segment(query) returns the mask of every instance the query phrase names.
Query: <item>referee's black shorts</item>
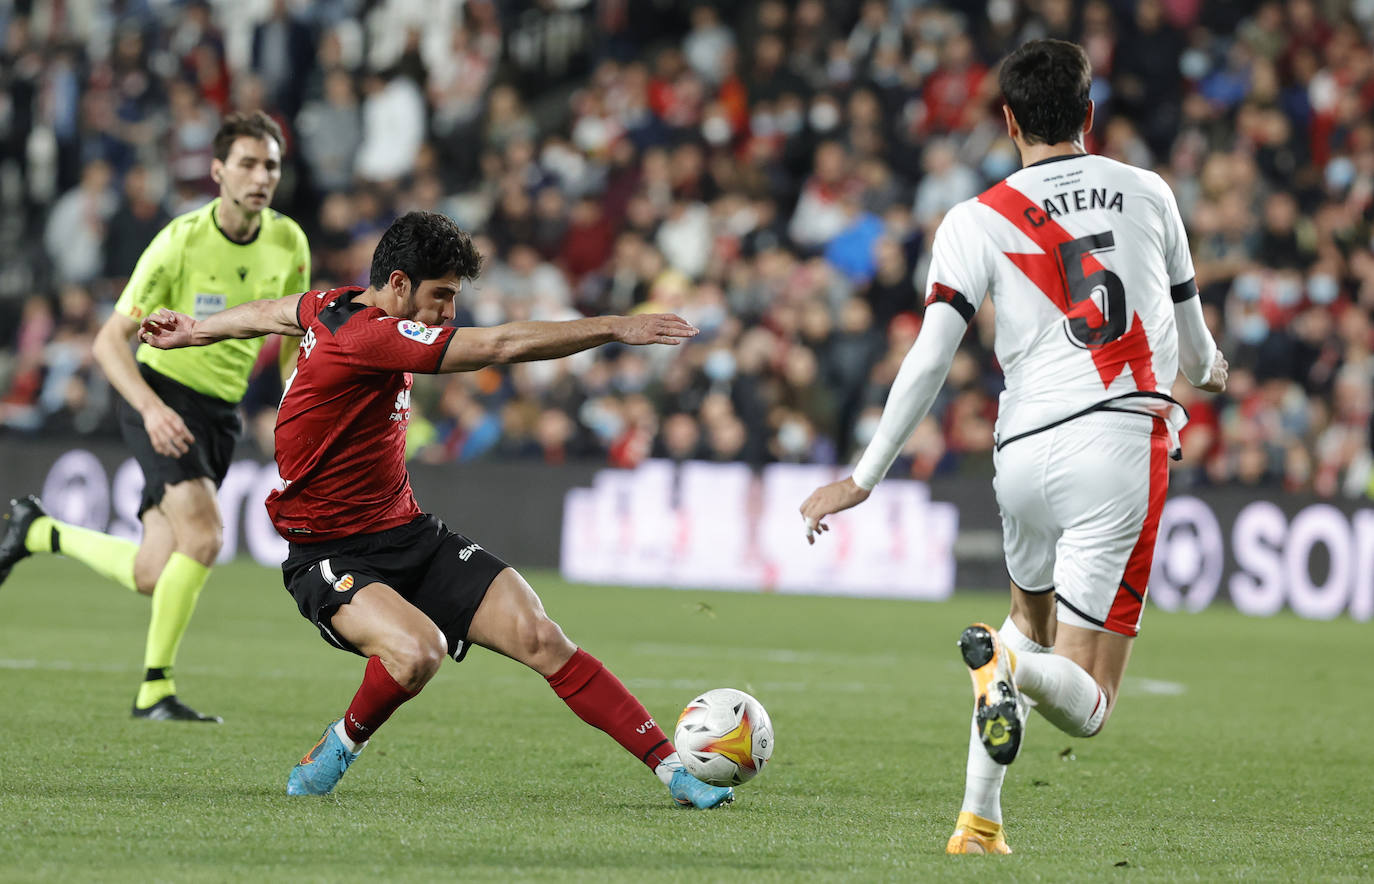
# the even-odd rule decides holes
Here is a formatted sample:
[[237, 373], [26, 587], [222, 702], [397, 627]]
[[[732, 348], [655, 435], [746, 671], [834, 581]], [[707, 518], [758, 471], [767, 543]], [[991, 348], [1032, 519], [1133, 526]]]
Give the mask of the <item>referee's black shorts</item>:
[[202, 477], [210, 478], [218, 489], [230, 466], [235, 443], [243, 429], [236, 404], [200, 393], [140, 363], [139, 370], [144, 379], [165, 404], [180, 416], [195, 440], [184, 455], [177, 458], [166, 457], [155, 451], [140, 414], [120, 397], [118, 415], [121, 434], [143, 471], [145, 482], [138, 513], [140, 517], [149, 509], [160, 504], [167, 486], [186, 480]]
[[290, 543], [288, 555], [282, 566], [284, 584], [302, 615], [316, 625], [322, 638], [333, 646], [362, 655], [356, 647], [332, 630], [332, 617], [340, 607], [350, 602], [358, 590], [372, 583], [384, 583], [427, 616], [445, 634], [448, 654], [459, 662], [466, 656], [468, 628], [490, 585], [508, 564], [465, 536], [453, 532], [436, 516], [425, 514], [408, 523], [386, 531], [312, 543]]

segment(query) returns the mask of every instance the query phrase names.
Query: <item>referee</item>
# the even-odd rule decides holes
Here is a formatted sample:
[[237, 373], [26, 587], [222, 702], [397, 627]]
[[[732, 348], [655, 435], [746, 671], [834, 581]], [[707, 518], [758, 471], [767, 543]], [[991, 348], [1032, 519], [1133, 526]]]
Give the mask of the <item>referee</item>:
[[145, 250], [94, 345], [94, 355], [121, 397], [119, 418], [122, 434], [142, 468], [146, 480], [139, 511], [143, 529], [141, 544], [50, 519], [34, 496], [13, 502], [0, 541], [0, 582], [18, 560], [32, 553], [58, 553], [78, 560], [125, 587], [153, 597], [145, 653], [145, 674], [131, 713], [142, 719], [220, 722], [220, 717], [200, 714], [177, 698], [171, 669], [197, 600], [222, 545], [222, 522], [215, 493], [227, 473], [241, 424], [237, 409], [263, 340], [228, 340], [202, 348], [165, 351], [142, 345], [135, 354], [128, 345], [143, 318], [163, 306], [201, 319], [244, 302], [302, 292], [309, 288], [310, 260], [306, 237], [294, 221], [268, 208], [281, 177], [282, 131], [267, 115], [259, 112], [227, 116], [215, 137], [211, 176], [219, 186], [219, 198], [168, 223]]

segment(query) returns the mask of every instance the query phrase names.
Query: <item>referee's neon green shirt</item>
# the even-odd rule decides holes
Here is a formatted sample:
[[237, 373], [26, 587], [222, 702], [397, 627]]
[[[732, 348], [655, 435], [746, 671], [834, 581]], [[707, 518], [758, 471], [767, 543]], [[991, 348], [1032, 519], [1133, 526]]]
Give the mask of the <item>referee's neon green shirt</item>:
[[[137, 321], [163, 307], [200, 319], [248, 301], [300, 293], [309, 289], [310, 257], [306, 236], [293, 220], [268, 208], [261, 213], [258, 233], [250, 242], [239, 244], [228, 238], [217, 225], [219, 198], [203, 207], [175, 218], [160, 231], [141, 256], [114, 310]], [[136, 351], [136, 359], [166, 376], [201, 393], [230, 402], [240, 402], [246, 390], [248, 377], [264, 341], [263, 337], [245, 340], [227, 340], [203, 347], [162, 350], [143, 344]]]

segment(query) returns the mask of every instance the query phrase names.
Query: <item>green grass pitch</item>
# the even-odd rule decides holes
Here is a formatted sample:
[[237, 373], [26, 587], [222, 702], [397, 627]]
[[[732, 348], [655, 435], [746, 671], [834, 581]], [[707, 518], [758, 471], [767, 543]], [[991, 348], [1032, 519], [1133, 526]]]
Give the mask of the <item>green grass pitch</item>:
[[944, 604], [570, 586], [543, 572], [528, 575], [565, 631], [619, 674], [666, 727], [699, 689], [733, 685], [757, 695], [774, 718], [779, 750], [762, 776], [740, 789], [735, 806], [712, 812], [680, 811], [644, 767], [573, 716], [535, 673], [481, 649], [443, 670], [418, 699], [399, 711], [329, 799], [287, 798], [287, 770], [349, 702], [363, 662], [326, 646], [297, 614], [275, 571], [240, 563], [215, 570], [183, 648], [178, 683], [187, 702], [226, 717], [222, 727], [136, 722], [127, 715], [139, 674], [147, 602], [60, 559], [21, 562], [0, 593], [0, 879], [30, 881], [505, 881], [1358, 880], [1374, 876], [1374, 624], [1245, 618], [1223, 609], [1190, 616], [1148, 611], [1116, 715], [1099, 739], [1070, 740], [1035, 717], [1003, 796], [1013, 857], [947, 857], [942, 852], [961, 798], [970, 699], [954, 640], [967, 621], [1002, 618], [1006, 601], [996, 594], [968, 594]]

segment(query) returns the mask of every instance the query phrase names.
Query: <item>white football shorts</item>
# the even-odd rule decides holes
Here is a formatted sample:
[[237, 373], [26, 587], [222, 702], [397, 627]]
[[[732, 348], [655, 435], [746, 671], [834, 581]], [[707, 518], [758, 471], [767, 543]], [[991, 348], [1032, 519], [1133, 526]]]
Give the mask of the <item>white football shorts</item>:
[[1167, 493], [1169, 437], [1164, 421], [1150, 416], [1112, 412], [1095, 412], [1012, 442], [996, 452], [994, 486], [1002, 518], [1008, 576], [1018, 587], [1030, 592], [1056, 591], [1059, 622], [1130, 636], [1137, 635], [1151, 568], [1159, 519]]

